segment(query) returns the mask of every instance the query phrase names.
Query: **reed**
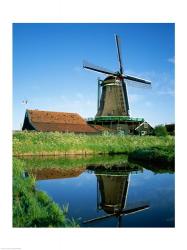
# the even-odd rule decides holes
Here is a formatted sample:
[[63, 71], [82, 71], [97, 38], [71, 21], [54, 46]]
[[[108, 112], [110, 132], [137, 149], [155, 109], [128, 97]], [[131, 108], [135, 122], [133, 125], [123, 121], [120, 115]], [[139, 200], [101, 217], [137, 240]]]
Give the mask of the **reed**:
[[128, 154], [136, 150], [155, 147], [158, 148], [166, 148], [174, 146], [174, 137], [172, 136], [161, 137], [153, 136], [127, 136], [110, 134], [96, 135], [86, 135], [82, 134], [78, 135], [70, 133], [63, 134], [58, 132], [18, 132], [13, 135], [13, 153], [15, 156], [22, 155], [66, 155], [77, 154], [81, 155], [98, 154], [120, 154], [118, 153]]

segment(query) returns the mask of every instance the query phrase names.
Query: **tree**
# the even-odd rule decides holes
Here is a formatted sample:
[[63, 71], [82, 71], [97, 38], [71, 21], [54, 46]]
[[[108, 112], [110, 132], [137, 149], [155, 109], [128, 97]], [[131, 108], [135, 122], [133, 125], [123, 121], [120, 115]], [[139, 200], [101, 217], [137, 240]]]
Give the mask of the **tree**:
[[168, 134], [166, 127], [163, 125], [158, 125], [156, 126], [155, 126], [154, 130], [154, 134], [157, 136], [167, 136]]

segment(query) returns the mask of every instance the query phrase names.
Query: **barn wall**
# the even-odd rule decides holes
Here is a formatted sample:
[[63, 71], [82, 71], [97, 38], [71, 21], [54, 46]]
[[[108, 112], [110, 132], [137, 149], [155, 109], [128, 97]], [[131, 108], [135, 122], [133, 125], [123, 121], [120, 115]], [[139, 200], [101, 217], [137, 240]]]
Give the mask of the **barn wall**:
[[27, 112], [25, 115], [25, 117], [23, 125], [22, 130], [35, 130], [35, 129], [30, 122], [28, 116]]

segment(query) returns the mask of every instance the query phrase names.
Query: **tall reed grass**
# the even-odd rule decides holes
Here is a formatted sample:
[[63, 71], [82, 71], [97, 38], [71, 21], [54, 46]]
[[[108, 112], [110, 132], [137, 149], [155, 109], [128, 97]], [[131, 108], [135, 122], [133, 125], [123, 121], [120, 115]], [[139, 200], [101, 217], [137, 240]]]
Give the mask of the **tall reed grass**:
[[99, 135], [86, 135], [82, 134], [78, 135], [70, 133], [63, 134], [58, 132], [18, 132], [13, 135], [13, 155], [19, 155], [23, 154], [28, 155], [39, 155], [78, 154], [110, 154], [123, 153], [127, 154], [135, 150], [152, 147], [158, 147], [165, 148], [174, 146], [174, 137], [172, 136], [161, 137], [151, 136], [126, 136], [109, 134]]

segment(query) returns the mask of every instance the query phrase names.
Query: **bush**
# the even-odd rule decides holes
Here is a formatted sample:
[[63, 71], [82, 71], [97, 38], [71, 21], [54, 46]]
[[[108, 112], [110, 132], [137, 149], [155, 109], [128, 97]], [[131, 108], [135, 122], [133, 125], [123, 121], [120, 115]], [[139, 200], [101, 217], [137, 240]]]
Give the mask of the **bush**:
[[155, 165], [155, 164], [161, 168], [167, 166], [168, 166], [172, 169], [174, 168], [175, 158], [175, 151], [173, 146], [169, 146], [167, 147], [153, 147], [141, 149], [138, 149], [132, 152], [128, 155], [128, 160], [131, 161], [135, 161], [144, 163], [149, 163]]
[[166, 127], [163, 125], [157, 125], [154, 129], [154, 134], [157, 136], [167, 136], [168, 134]]

